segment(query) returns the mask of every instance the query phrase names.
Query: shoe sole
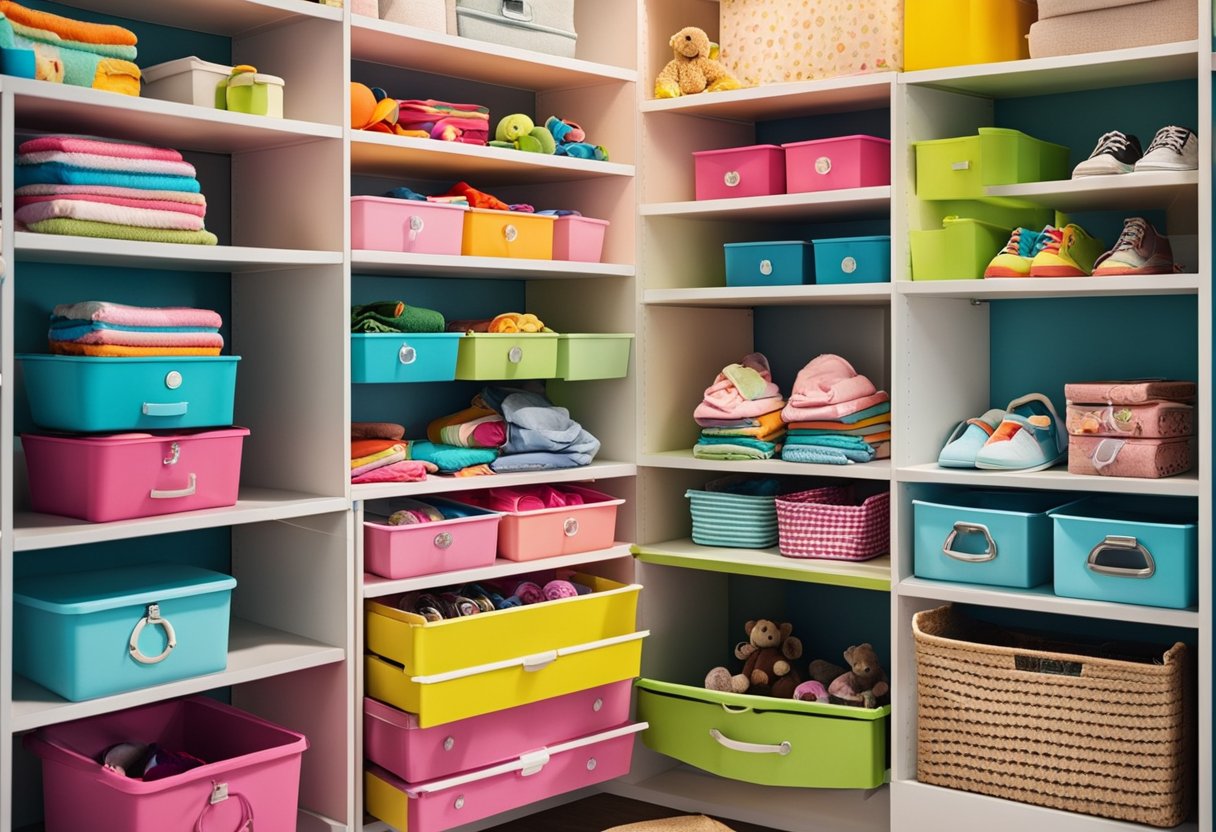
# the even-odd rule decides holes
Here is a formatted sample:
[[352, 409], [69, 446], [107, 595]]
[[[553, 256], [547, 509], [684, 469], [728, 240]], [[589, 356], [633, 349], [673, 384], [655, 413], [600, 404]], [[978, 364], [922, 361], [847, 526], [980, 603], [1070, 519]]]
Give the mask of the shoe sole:
[[1187, 171], [1198, 170], [1198, 165], [1180, 165], [1154, 164], [1143, 166], [1137, 164], [1133, 172], [1183, 172]]
[[1088, 274], [1078, 269], [1064, 266], [1041, 266], [1043, 267], [1032, 268], [1029, 277], [1048, 277], [1052, 278], [1083, 277], [1089, 276]]
[[1019, 272], [1009, 269], [998, 267], [990, 267], [984, 271], [983, 278], [1025, 278], [1031, 276], [1027, 273], [1023, 272]]
[[1093, 273], [1093, 277], [1135, 276], [1133, 275], [1152, 275], [1173, 274], [1173, 265], [1158, 264], [1156, 265], [1148, 265], [1137, 268], [1105, 269], [1096, 269]]
[[1014, 472], [1024, 472], [1028, 473], [1046, 470], [1057, 466], [1062, 460], [1062, 458], [1049, 462], [1029, 467], [1008, 467], [989, 464], [983, 464], [977, 461], [975, 467], [980, 470]]
[[1096, 169], [1092, 170], [1075, 170], [1072, 174], [1072, 179], [1100, 176], [1121, 175], [1134, 172], [1135, 166], [1120, 163], [1117, 168], [1113, 168], [1100, 170]]

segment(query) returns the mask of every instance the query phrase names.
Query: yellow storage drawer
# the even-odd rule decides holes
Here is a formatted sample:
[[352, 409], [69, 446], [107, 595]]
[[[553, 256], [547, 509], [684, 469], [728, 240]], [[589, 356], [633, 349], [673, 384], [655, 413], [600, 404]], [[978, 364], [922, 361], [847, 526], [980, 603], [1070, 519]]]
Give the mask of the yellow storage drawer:
[[552, 260], [555, 216], [473, 208], [465, 213], [462, 247], [462, 255], [478, 256]]
[[1017, 60], [1030, 57], [1027, 36], [1037, 16], [1036, 4], [1031, 0], [905, 0], [904, 19], [904, 71]]
[[558, 350], [559, 336], [555, 333], [470, 333], [460, 339], [457, 358], [456, 380], [486, 381], [548, 379], [556, 377], [558, 366]]

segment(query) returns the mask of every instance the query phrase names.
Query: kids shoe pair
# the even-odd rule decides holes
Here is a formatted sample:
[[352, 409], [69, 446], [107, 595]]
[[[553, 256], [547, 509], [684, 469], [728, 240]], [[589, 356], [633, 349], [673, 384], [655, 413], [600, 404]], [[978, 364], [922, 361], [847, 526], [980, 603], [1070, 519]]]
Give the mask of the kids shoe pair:
[[938, 466], [949, 468], [976, 468], [988, 470], [1035, 471], [1050, 468], [1067, 458], [1068, 439], [1064, 426], [1049, 399], [1041, 394], [1030, 394], [1013, 400], [1006, 410], [992, 409], [977, 418], [964, 420], [957, 425], [939, 454]]
[[994, 257], [985, 271], [984, 278], [1019, 277], [1061, 277], [1110, 276], [1172, 273], [1175, 268], [1169, 238], [1159, 234], [1145, 219], [1134, 217], [1126, 220], [1119, 239], [1113, 248], [1103, 252], [1103, 244], [1076, 224], [1069, 224], [1060, 229], [1049, 226], [1038, 232], [1027, 228], [1015, 229], [1004, 249]]

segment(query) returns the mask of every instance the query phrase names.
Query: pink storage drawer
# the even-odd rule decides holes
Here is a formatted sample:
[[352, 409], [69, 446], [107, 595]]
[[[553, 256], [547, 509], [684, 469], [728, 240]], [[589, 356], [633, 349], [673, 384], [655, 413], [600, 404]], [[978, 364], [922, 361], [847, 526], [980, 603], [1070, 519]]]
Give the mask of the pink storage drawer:
[[1151, 380], [1106, 381], [1065, 384], [1065, 397], [1068, 402], [1083, 403], [1105, 403], [1121, 405], [1140, 404], [1157, 400], [1180, 402], [1189, 402], [1194, 400], [1197, 394], [1197, 386], [1193, 381]]
[[463, 236], [464, 213], [468, 210], [466, 206], [369, 196], [353, 196], [351, 200], [351, 248], [357, 250], [376, 250], [441, 255], [460, 255]]
[[776, 145], [755, 146], [698, 152], [694, 153], [696, 200], [763, 196], [785, 193], [785, 151]]
[[367, 812], [396, 829], [411, 832], [441, 832], [525, 805], [623, 776], [629, 772], [635, 734], [649, 727], [647, 723], [638, 723], [532, 751], [511, 762], [447, 778], [411, 785], [380, 768], [369, 766], [365, 775]]
[[564, 216], [557, 219], [554, 224], [553, 259], [560, 260], [586, 262], [601, 262], [605, 236], [609, 221], [584, 217]]
[[236, 426], [230, 429], [190, 431], [163, 434], [133, 433], [78, 438], [69, 436], [21, 435], [29, 478], [31, 504], [34, 511], [77, 518], [93, 522], [104, 522], [234, 505], [238, 498], [242, 445], [250, 430]]
[[[526, 561], [609, 548], [614, 544], [617, 508], [626, 501], [584, 487], [561, 485], [559, 490], [576, 492], [582, 496], [584, 504], [580, 506], [549, 508], [525, 511], [505, 512], [499, 525], [498, 556], [515, 561]], [[480, 491], [459, 497], [460, 501], [476, 505], [483, 505], [477, 500], [484, 499]]]
[[796, 193], [890, 185], [891, 161], [890, 140], [864, 135], [853, 135], [837, 138], [807, 141], [782, 145], [786, 154], [786, 189], [788, 193]]
[[1140, 478], [1163, 478], [1187, 472], [1193, 467], [1196, 455], [1195, 437], [1163, 439], [1130, 439], [1090, 436], [1069, 436], [1068, 469], [1070, 473]]
[[365, 753], [368, 759], [405, 781], [417, 783], [502, 763], [543, 745], [549, 745], [607, 730], [625, 723], [629, 717], [632, 681], [622, 681], [429, 728], [420, 728], [417, 716], [368, 698], [364, 702], [364, 733]]
[[[210, 699], [197, 697], [150, 705], [39, 729], [25, 737], [25, 746], [43, 760], [43, 796], [46, 832], [188, 832], [192, 830], [295, 830], [297, 821], [301, 755], [309, 747], [306, 737]], [[161, 780], [146, 782], [106, 771], [96, 760], [109, 748], [121, 742], [157, 744], [165, 748], [190, 753], [207, 764]]]
[[1195, 433], [1194, 408], [1189, 405], [1173, 402], [1158, 401], [1131, 405], [1089, 404], [1067, 403], [1066, 426], [1069, 434], [1079, 436], [1098, 436], [1132, 438], [1163, 438], [1189, 436]]
[[399, 579], [493, 565], [496, 558], [497, 533], [500, 515], [492, 512], [474, 509], [477, 513], [470, 516], [457, 516], [451, 509], [456, 508], [462, 513], [469, 510], [466, 506], [438, 498], [428, 498], [425, 502], [437, 508], [450, 518], [440, 522], [422, 523], [395, 526], [369, 519], [364, 524], [364, 546], [365, 570], [385, 578]]

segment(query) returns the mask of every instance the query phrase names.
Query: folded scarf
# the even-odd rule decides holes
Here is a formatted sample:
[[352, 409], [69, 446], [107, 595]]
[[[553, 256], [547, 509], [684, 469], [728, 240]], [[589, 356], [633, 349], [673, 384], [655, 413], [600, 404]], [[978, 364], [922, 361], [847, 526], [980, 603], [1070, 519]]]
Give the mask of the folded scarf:
[[222, 350], [218, 347], [213, 348], [197, 347], [145, 347], [99, 344], [101, 345], [53, 341], [49, 345], [52, 354], [100, 357], [142, 357], [165, 356], [218, 356]]
[[58, 219], [68, 219], [156, 229], [164, 229], [184, 231], [203, 231], [205, 222], [202, 217], [175, 211], [164, 211], [66, 199], [55, 199], [18, 208], [14, 213], [14, 219], [21, 225], [30, 226], [43, 221]]
[[46, 163], [37, 165], [19, 165], [14, 168], [14, 183], [16, 188], [36, 184], [57, 184], [113, 186], [149, 190], [174, 190], [195, 193], [202, 191], [198, 181], [188, 177], [141, 173], [134, 171], [108, 171], [64, 165], [60, 163]]
[[0, 0], [0, 12], [13, 21], [31, 27], [46, 30], [64, 39], [99, 44], [111, 44], [135, 46], [138, 42], [135, 34], [126, 28], [114, 25], [85, 22], [45, 12], [30, 9], [9, 0]]
[[802, 445], [791, 445], [784, 448], [781, 455], [781, 459], [788, 462], [810, 464], [830, 464], [845, 465], [857, 462], [866, 462], [870, 460], [857, 452], [825, 447]]
[[38, 233], [163, 243], [207, 245], [218, 245], [218, 239], [214, 233], [204, 230], [190, 231], [141, 227], [63, 218], [45, 220], [28, 225], [28, 230]]
[[745, 427], [717, 427], [709, 426], [703, 428], [702, 434], [706, 436], [749, 436], [756, 439], [768, 440], [774, 437], [778, 437], [785, 431], [785, 424], [782, 420], [780, 410], [762, 415], [755, 419], [756, 425]]
[[411, 459], [426, 461], [435, 464], [440, 472], [453, 472], [475, 465], [492, 463], [498, 457], [498, 452], [494, 450], [456, 447], [424, 441], [410, 441], [409, 446], [409, 455]]
[[52, 345], [59, 343], [69, 343], [137, 347], [195, 347], [221, 349], [224, 344], [223, 337], [218, 333], [197, 332], [199, 333], [145, 332], [104, 329], [97, 330], [81, 328], [79, 332], [74, 329], [52, 329], [49, 334], [49, 340]]
[[710, 447], [718, 445], [752, 448], [758, 450], [771, 452], [775, 450], [778, 444], [744, 437], [702, 437], [697, 444], [702, 447]]
[[722, 460], [752, 460], [769, 459], [774, 456], [776, 447], [772, 450], [764, 450], [745, 445], [721, 444], [705, 445], [698, 443], [693, 449], [693, 457], [699, 459]]
[[183, 307], [144, 307], [100, 301], [86, 301], [77, 303], [55, 305], [52, 314], [52, 326], [64, 321], [83, 321], [130, 327], [158, 327], [167, 328], [184, 327], [218, 329], [222, 324], [222, 316], [211, 310]]
[[694, 411], [694, 417], [699, 423], [701, 419], [754, 418], [781, 409], [783, 402], [777, 385], [772, 382], [771, 373], [766, 357], [759, 353], [751, 353], [738, 364], [729, 365], [720, 372], [711, 386], [705, 390], [702, 401]]
[[352, 479], [368, 473], [378, 468], [384, 467], [399, 462], [406, 461], [407, 457], [404, 445], [400, 445], [398, 450], [390, 449], [374, 456], [372, 460], [351, 469], [351, 475]]
[[351, 426], [351, 440], [367, 439], [380, 440], [402, 440], [405, 430], [404, 426], [392, 423], [376, 422], [353, 422]]
[[353, 468], [370, 461], [370, 457], [400, 447], [405, 451], [405, 444], [398, 440], [365, 439], [367, 440], [352, 440], [350, 449], [351, 467]]
[[84, 195], [92, 195], [125, 198], [135, 200], [155, 200], [181, 204], [180, 210], [189, 210], [194, 211], [201, 207], [205, 212], [206, 200], [203, 194], [169, 190], [165, 191], [94, 185], [46, 184], [33, 184], [14, 190], [15, 197], [58, 196], [78, 198]]
[[412, 482], [425, 480], [428, 473], [435, 473], [438, 469], [434, 465], [426, 462], [414, 460], [397, 461], [382, 467], [376, 468], [358, 476], [352, 476], [351, 484], [359, 484], [389, 482]]
[[84, 202], [118, 206], [129, 208], [177, 213], [198, 218], [200, 222], [205, 215], [205, 206], [164, 200], [143, 199], [78, 193], [76, 194], [58, 194], [15, 196], [14, 203], [17, 209], [38, 204], [60, 201]]
[[885, 391], [880, 391], [868, 396], [849, 402], [812, 407], [799, 407], [788, 403], [781, 413], [783, 417], [788, 423], [830, 420], [842, 420], [851, 414], [855, 414], [885, 403], [889, 402], [889, 396]]
[[352, 333], [425, 333], [444, 332], [445, 322], [442, 314], [433, 310], [417, 307], [411, 307], [400, 301], [381, 301], [368, 304], [357, 305], [352, 308], [351, 319]]
[[97, 153], [78, 153], [55, 151], [41, 151], [21, 154], [16, 157], [15, 164], [21, 166], [48, 164], [58, 164], [82, 169], [114, 171], [195, 178], [197, 174], [195, 167], [187, 161], [173, 161], [142, 159], [134, 159]]

